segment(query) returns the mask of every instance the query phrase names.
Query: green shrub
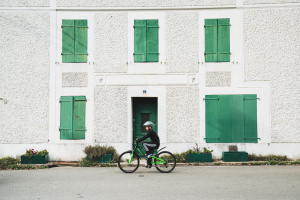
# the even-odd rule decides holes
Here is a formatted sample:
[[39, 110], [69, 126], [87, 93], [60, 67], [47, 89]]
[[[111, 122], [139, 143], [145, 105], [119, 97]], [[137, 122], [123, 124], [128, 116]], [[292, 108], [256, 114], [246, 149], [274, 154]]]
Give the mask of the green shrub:
[[290, 164], [286, 161], [280, 161], [279, 160], [278, 165], [287, 165]]
[[33, 166], [29, 165], [25, 165], [27, 166], [24, 166], [24, 168], [22, 166], [22, 169], [26, 169], [28, 170], [33, 169]]
[[[175, 156], [177, 164], [178, 163], [188, 163], [188, 154], [194, 154], [209, 153], [213, 152], [213, 150], [209, 150], [206, 148], [205, 147], [202, 149], [198, 147], [197, 143], [196, 142], [196, 147], [193, 148], [186, 151], [182, 153], [178, 153], [172, 154]], [[167, 159], [168, 155], [167, 157], [163, 157]]]
[[112, 161], [110, 162], [117, 162], [119, 156], [116, 151], [116, 149], [112, 146], [102, 146], [98, 145], [94, 146], [89, 145], [84, 149], [84, 153], [86, 153], [87, 154], [89, 159], [93, 159], [97, 157], [100, 157], [105, 154], [112, 154]]
[[9, 169], [9, 166], [16, 165], [19, 163], [19, 160], [16, 159], [12, 157], [3, 157], [5, 158], [1, 158], [0, 161], [0, 169]]
[[291, 160], [286, 156], [276, 155], [267, 155], [265, 156], [261, 155], [249, 154], [248, 158], [250, 162], [251, 161], [287, 161]]
[[49, 167], [45, 165], [42, 165], [37, 168], [39, 169], [45, 169], [49, 168]]
[[266, 161], [262, 162], [253, 162], [249, 163], [252, 165], [269, 165], [270, 163]]
[[195, 154], [208, 153], [212, 153], [213, 151], [214, 150], [209, 150], [209, 149], [205, 147], [202, 149], [199, 147], [197, 143], [195, 143], [195, 147], [192, 147], [194, 148], [188, 150], [187, 153], [190, 154]]
[[98, 163], [96, 162], [90, 161], [92, 160], [86, 160], [88, 159], [84, 158], [80, 161], [79, 166], [82, 167], [93, 167], [98, 165]]
[[178, 153], [174, 154], [175, 158], [176, 158], [176, 162], [179, 163], [187, 163], [187, 154], [189, 153], [186, 152], [181, 153], [180, 154]]
[[291, 162], [291, 165], [300, 165], [300, 161], [298, 160], [296, 161]]

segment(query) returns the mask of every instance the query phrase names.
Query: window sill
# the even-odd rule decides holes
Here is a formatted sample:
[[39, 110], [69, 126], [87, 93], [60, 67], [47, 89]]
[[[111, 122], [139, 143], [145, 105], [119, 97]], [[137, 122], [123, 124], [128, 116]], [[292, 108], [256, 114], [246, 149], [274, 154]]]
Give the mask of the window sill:
[[128, 65], [128, 73], [131, 74], [160, 74], [165, 73], [165, 63], [163, 62], [148, 62], [140, 63], [142, 62], [134, 63], [130, 62]]

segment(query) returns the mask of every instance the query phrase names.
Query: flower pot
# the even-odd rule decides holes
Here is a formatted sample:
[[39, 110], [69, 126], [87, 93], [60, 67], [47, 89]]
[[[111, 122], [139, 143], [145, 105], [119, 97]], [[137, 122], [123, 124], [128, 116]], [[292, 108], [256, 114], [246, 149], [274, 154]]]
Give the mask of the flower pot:
[[188, 162], [212, 162], [212, 154], [210, 153], [203, 153], [199, 154], [188, 154]]
[[35, 155], [31, 157], [28, 157], [24, 155], [21, 156], [21, 164], [46, 164], [48, 161], [48, 154], [44, 155], [46, 156], [39, 155]]
[[87, 160], [89, 160], [100, 163], [109, 163], [112, 159], [112, 154], [105, 154], [101, 156], [94, 157], [91, 159], [90, 159], [88, 154], [87, 156]]
[[226, 162], [248, 162], [248, 153], [246, 152], [223, 152], [222, 155], [223, 161]]

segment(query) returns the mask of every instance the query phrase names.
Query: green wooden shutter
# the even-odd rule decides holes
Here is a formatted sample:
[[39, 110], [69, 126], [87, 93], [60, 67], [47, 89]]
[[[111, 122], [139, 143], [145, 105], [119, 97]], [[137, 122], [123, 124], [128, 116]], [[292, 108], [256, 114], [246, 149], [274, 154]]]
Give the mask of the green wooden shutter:
[[244, 95], [244, 122], [245, 142], [248, 143], [257, 143], [257, 100], [257, 95]]
[[208, 62], [217, 62], [217, 23], [218, 23], [217, 19], [205, 19], [205, 61]]
[[60, 139], [72, 139], [72, 132], [73, 126], [72, 128], [73, 120], [72, 118], [73, 114], [73, 97], [63, 96], [62, 96], [60, 101], [61, 105], [60, 124]]
[[146, 32], [147, 32], [146, 36], [147, 40], [146, 45], [146, 61], [149, 62], [158, 62], [159, 60], [159, 31], [158, 33], [159, 27], [158, 20], [147, 20], [147, 28]]
[[220, 142], [223, 143], [228, 143], [232, 142], [232, 103], [231, 96], [229, 95], [219, 95], [219, 102], [218, 100], [219, 105], [218, 120], [217, 122], [219, 125], [221, 133]]
[[134, 62], [146, 62], [146, 39], [147, 37], [146, 32], [147, 20], [134, 20]]
[[232, 102], [231, 115], [232, 122], [231, 120], [232, 128], [232, 143], [243, 143], [244, 141], [244, 96], [242, 95], [230, 95]]
[[75, 53], [74, 34], [75, 36], [74, 29], [74, 20], [62, 20], [62, 62], [65, 63], [74, 62], [75, 58]]
[[218, 19], [218, 52], [217, 59], [218, 57], [218, 62], [230, 62], [230, 19], [228, 18], [224, 19]]
[[218, 102], [219, 100], [218, 95], [206, 95], [205, 98], [205, 110], [206, 108], [205, 114], [206, 134], [206, 142], [209, 143], [220, 143], [221, 133], [220, 126], [218, 122], [218, 111], [219, 113]]
[[75, 60], [74, 62], [84, 63], [87, 62], [87, 55], [88, 57], [87, 46], [88, 40], [87, 33], [88, 25], [87, 20], [75, 20]]
[[74, 99], [74, 105], [73, 124], [73, 139], [85, 139], [85, 130], [86, 132], [85, 123], [85, 119], [86, 101], [86, 97], [82, 96], [75, 96]]

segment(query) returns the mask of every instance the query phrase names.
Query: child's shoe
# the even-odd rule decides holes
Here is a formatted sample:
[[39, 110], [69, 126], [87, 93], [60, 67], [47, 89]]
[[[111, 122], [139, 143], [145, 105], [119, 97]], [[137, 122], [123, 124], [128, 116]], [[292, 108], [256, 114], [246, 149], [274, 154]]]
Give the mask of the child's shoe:
[[150, 154], [146, 156], [148, 159], [152, 157], [153, 155], [154, 154]]

